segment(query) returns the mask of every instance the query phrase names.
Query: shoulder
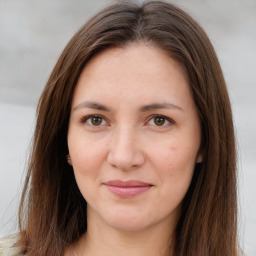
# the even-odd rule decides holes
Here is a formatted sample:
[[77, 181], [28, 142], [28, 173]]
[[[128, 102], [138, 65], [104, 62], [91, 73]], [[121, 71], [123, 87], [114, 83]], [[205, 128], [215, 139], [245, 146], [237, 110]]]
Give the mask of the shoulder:
[[22, 254], [20, 253], [18, 248], [16, 244], [18, 239], [18, 234], [14, 234], [0, 239], [0, 256], [22, 256]]

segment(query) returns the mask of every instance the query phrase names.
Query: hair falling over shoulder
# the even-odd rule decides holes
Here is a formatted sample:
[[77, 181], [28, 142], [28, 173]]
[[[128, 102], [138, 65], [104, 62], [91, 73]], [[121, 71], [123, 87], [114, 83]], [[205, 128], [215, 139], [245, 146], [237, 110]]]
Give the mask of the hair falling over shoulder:
[[65, 248], [75, 242], [87, 230], [86, 211], [86, 202], [78, 189], [72, 169], [66, 162], [67, 149], [67, 134], [72, 96], [80, 74], [86, 64], [94, 55], [107, 48], [121, 46], [136, 42], [144, 42], [164, 50], [168, 54], [179, 62], [186, 72], [201, 121], [203, 162], [195, 167], [194, 175], [189, 189], [184, 199], [182, 211], [175, 233], [175, 256], [217, 256], [221, 255], [230, 256], [238, 255], [237, 230], [237, 198], [236, 175], [236, 149], [232, 116], [229, 98], [221, 68], [212, 45], [204, 31], [190, 16], [174, 5], [159, 1], [148, 1], [141, 5], [134, 4], [130, 1], [122, 1], [106, 8], [90, 19], [72, 38], [62, 53], [52, 72], [41, 96], [37, 110], [37, 119], [31, 155], [19, 212], [20, 233], [19, 246], [27, 256], [62, 256]]

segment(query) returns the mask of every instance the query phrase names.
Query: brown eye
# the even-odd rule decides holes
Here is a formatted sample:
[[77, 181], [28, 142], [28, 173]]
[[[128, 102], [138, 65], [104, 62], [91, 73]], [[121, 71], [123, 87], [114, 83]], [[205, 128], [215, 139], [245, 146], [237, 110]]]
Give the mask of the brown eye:
[[165, 124], [166, 120], [167, 119], [162, 116], [157, 116], [155, 117], [154, 118], [154, 124], [158, 126], [163, 126]]
[[91, 115], [89, 116], [88, 116], [82, 119], [82, 123], [85, 123], [90, 126], [103, 126], [107, 124], [107, 123], [104, 118], [98, 115]]
[[103, 120], [102, 121], [102, 117], [98, 116], [95, 116], [91, 117], [91, 124], [95, 126], [97, 126], [101, 125]]
[[148, 122], [149, 125], [161, 128], [165, 128], [171, 125], [172, 124], [174, 124], [174, 121], [168, 117], [167, 117], [163, 115], [153, 115]]

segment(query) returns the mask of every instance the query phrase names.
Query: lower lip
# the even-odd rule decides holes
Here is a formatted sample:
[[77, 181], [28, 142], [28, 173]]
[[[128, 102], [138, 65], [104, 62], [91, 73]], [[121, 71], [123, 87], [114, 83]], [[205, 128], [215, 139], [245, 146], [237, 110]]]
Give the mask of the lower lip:
[[109, 190], [115, 194], [121, 197], [133, 197], [143, 193], [147, 191], [152, 187], [150, 186], [136, 186], [126, 187], [116, 186], [106, 185]]

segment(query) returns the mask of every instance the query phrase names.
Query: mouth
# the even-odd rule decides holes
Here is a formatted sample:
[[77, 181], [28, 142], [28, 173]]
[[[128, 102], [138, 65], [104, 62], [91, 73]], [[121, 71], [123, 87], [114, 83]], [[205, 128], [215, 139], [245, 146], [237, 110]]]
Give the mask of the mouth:
[[134, 197], [140, 194], [147, 192], [153, 185], [151, 184], [136, 180], [130, 180], [126, 181], [118, 180], [112, 180], [105, 183], [104, 184], [111, 192], [120, 197], [128, 198], [129, 197]]

